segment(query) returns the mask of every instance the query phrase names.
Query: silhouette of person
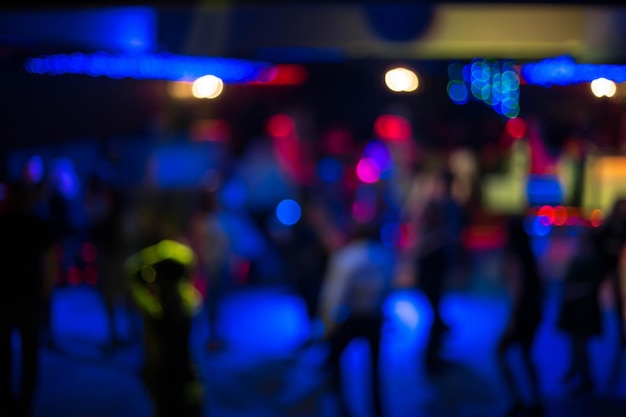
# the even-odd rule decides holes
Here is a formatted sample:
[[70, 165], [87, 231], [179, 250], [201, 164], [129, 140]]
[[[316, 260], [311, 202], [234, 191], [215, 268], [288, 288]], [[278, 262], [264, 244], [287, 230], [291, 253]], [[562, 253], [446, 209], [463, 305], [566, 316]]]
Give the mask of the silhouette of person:
[[[56, 237], [49, 225], [33, 212], [33, 196], [31, 190], [24, 183], [16, 183], [9, 187], [7, 208], [0, 216], [0, 229], [2, 233], [0, 240], [0, 261], [8, 273], [4, 274], [0, 296], [0, 416], [28, 416], [31, 412], [38, 374], [39, 366], [38, 354], [39, 340], [46, 301], [52, 291], [52, 248]], [[17, 331], [20, 339], [20, 384], [15, 390], [13, 383], [13, 347], [11, 343], [13, 331]]]
[[593, 390], [593, 382], [590, 370], [588, 347], [589, 340], [593, 337], [601, 334], [603, 329], [599, 296], [600, 286], [603, 280], [602, 268], [600, 255], [592, 241], [592, 235], [590, 231], [584, 231], [579, 238], [579, 246], [574, 256], [570, 261], [564, 273], [565, 288], [557, 323], [557, 327], [568, 335], [571, 351], [570, 365], [562, 381], [567, 384], [576, 383], [572, 388], [572, 393], [576, 394]]
[[89, 181], [86, 192], [86, 208], [89, 215], [88, 240], [95, 245], [98, 274], [98, 283], [104, 302], [108, 321], [109, 333], [109, 343], [107, 348], [111, 349], [122, 345], [123, 341], [116, 325], [116, 317], [115, 312], [116, 306], [121, 304], [128, 308], [128, 293], [127, 284], [122, 267], [123, 261], [124, 238], [123, 233], [123, 219], [125, 207], [125, 201], [122, 192], [95, 174]]
[[[600, 254], [603, 278], [608, 279], [612, 285], [613, 297], [618, 325], [618, 336], [617, 341], [619, 351], [623, 350], [626, 345], [626, 334], [624, 314], [625, 314], [623, 302], [624, 290], [622, 283], [622, 275], [620, 266], [623, 262], [622, 254], [626, 243], [626, 199], [622, 198], [615, 201], [610, 212], [603, 222], [601, 226], [597, 228], [594, 234], [595, 238], [595, 244]], [[613, 371], [610, 377], [609, 384], [615, 387], [618, 382], [621, 368], [622, 356], [620, 353], [616, 358], [614, 365], [612, 367]]]
[[206, 283], [206, 295], [205, 304], [209, 327], [209, 335], [206, 348], [210, 352], [218, 350], [224, 347], [224, 341], [220, 334], [219, 323], [219, 310], [225, 288], [225, 281], [228, 276], [229, 264], [230, 242], [220, 218], [219, 198], [216, 191], [208, 190], [203, 190], [200, 194], [198, 205], [196, 211], [191, 217], [189, 228], [190, 243], [196, 255], [197, 262], [196, 269]]
[[129, 257], [124, 266], [130, 281], [131, 293], [144, 318], [145, 382], [154, 404], [157, 417], [197, 417], [201, 415], [203, 399], [203, 388], [195, 371], [189, 348], [189, 342], [192, 319], [202, 302], [202, 297], [192, 284], [191, 278], [195, 260], [191, 247], [164, 234], [163, 238], [137, 252]]
[[300, 346], [305, 349], [319, 337], [320, 321], [318, 316], [319, 310], [320, 294], [330, 255], [336, 249], [343, 245], [343, 236], [335, 226], [327, 207], [319, 200], [309, 193], [305, 193], [302, 200], [302, 217], [296, 224], [291, 227], [289, 237], [282, 243], [283, 251], [283, 256], [286, 260], [288, 279], [293, 282], [297, 293], [303, 300], [310, 326], [310, 337]]
[[337, 397], [340, 411], [343, 416], [350, 416], [347, 398], [342, 388], [340, 360], [345, 349], [354, 338], [365, 338], [369, 346], [371, 359], [372, 393], [375, 416], [383, 416], [383, 407], [381, 397], [379, 369], [379, 358], [382, 326], [384, 321], [383, 304], [391, 290], [397, 254], [392, 249], [383, 245], [379, 238], [379, 229], [373, 224], [357, 225], [353, 238], [347, 244], [330, 255], [327, 273], [324, 280], [320, 295], [319, 316], [323, 322], [325, 332], [323, 337], [329, 344], [330, 349], [326, 364], [331, 371], [331, 391]]
[[619, 341], [622, 348], [626, 342], [626, 337], [624, 325], [624, 313], [623, 308], [621, 283], [619, 277], [619, 267], [621, 251], [626, 241], [626, 199], [617, 199], [614, 204], [611, 211], [595, 234], [596, 244], [602, 258], [603, 274], [606, 278], [610, 279], [614, 286], [614, 297], [618, 314], [619, 332], [620, 337]]
[[[537, 263], [532, 248], [530, 239], [524, 228], [524, 217], [512, 215], [506, 219], [507, 239], [504, 250], [503, 277], [512, 303], [511, 314], [506, 328], [498, 344], [498, 358], [513, 404], [506, 416], [529, 415], [542, 415], [542, 410], [539, 385], [536, 369], [532, 361], [531, 350], [537, 331], [542, 319], [542, 308], [543, 290]], [[523, 363], [528, 371], [532, 393], [531, 404], [526, 404], [519, 390], [510, 364], [507, 358], [507, 353], [515, 346], [521, 347]]]
[[465, 217], [462, 207], [451, 195], [452, 179], [449, 173], [444, 172], [436, 178], [435, 190], [425, 203], [418, 220], [417, 243], [415, 262], [416, 285], [425, 295], [431, 307], [433, 314], [433, 320], [426, 349], [425, 362], [428, 371], [438, 371], [442, 363], [439, 356], [443, 337], [450, 328], [441, 316], [440, 305], [449, 276], [461, 268], [464, 256], [461, 240], [462, 231], [465, 226]]

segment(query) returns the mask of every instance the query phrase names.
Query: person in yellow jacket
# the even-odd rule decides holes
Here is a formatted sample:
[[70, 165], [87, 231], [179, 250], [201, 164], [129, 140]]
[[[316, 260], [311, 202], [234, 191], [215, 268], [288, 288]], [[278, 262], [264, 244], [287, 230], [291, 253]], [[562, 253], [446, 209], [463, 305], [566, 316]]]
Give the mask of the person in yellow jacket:
[[195, 372], [189, 349], [190, 330], [193, 316], [200, 308], [203, 299], [191, 282], [192, 271], [196, 261], [191, 247], [177, 241], [164, 239], [153, 245], [149, 246], [130, 256], [125, 263], [125, 269], [130, 281], [131, 294], [144, 319], [145, 366], [144, 375], [146, 384], [154, 404], [157, 417], [198, 417], [202, 415], [203, 389], [201, 382]]

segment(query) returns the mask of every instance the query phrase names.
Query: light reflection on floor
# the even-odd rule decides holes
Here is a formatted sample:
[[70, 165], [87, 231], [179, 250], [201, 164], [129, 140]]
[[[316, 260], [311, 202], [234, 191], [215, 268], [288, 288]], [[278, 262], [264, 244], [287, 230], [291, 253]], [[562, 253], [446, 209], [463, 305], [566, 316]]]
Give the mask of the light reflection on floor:
[[[295, 354], [296, 347], [306, 338], [308, 329], [304, 308], [297, 296], [282, 287], [242, 289], [230, 294], [224, 301], [222, 311], [222, 328], [228, 341], [228, 350], [210, 355], [203, 349], [208, 330], [203, 312], [196, 319], [192, 340], [193, 352], [210, 396], [206, 416], [332, 416], [328, 400], [322, 393], [323, 376], [317, 369], [325, 351], [322, 347], [313, 347]], [[506, 397], [493, 354], [496, 341], [506, 322], [508, 303], [501, 291], [453, 291], [443, 301], [444, 316], [452, 327], [445, 349], [445, 355], [454, 365], [447, 376], [436, 380], [428, 380], [422, 371], [420, 359], [431, 318], [431, 313], [421, 293], [410, 290], [397, 291], [389, 301], [385, 310], [389, 319], [385, 328], [382, 360], [385, 406], [390, 417], [498, 416], [506, 405]], [[42, 350], [41, 383], [35, 411], [36, 417], [61, 416], [65, 417], [148, 416], [151, 408], [138, 374], [141, 362], [141, 347], [135, 343], [107, 355], [101, 348], [108, 336], [103, 306], [97, 293], [90, 287], [57, 289], [54, 301], [54, 326], [61, 351]], [[565, 337], [553, 329], [559, 292], [555, 289], [546, 302], [546, 314], [533, 353], [540, 370], [542, 393], [558, 405], [565, 394], [558, 381], [565, 369], [568, 353]], [[368, 369], [362, 366], [368, 348], [364, 343], [357, 341], [348, 348], [343, 365], [355, 417], [368, 417], [366, 388], [370, 377]], [[604, 390], [614, 356], [615, 324], [610, 310], [605, 313], [606, 333], [593, 342], [593, 367], [599, 390]], [[124, 332], [132, 329], [127, 316], [120, 310], [117, 323]], [[619, 388], [620, 397], [626, 397], [623, 383]]]

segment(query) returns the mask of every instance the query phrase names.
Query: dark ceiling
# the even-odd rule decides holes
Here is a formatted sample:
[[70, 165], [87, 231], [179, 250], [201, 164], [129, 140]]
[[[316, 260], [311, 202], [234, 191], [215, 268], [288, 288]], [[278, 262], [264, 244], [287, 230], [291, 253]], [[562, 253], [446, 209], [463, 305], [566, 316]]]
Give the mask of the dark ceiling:
[[[371, 136], [372, 122], [377, 115], [389, 111], [401, 111], [411, 119], [421, 140], [438, 145], [451, 141], [478, 145], [497, 139], [504, 120], [481, 102], [460, 106], [452, 104], [444, 92], [447, 81], [446, 67], [450, 59], [419, 59], [400, 50], [396, 58], [376, 56], [353, 58], [333, 62], [322, 55], [301, 64], [307, 67], [310, 79], [302, 86], [270, 87], [234, 86], [216, 102], [174, 102], [166, 95], [163, 81], [116, 80], [75, 75], [53, 77], [27, 74], [22, 67], [24, 57], [69, 50], [68, 40], [56, 41], [54, 37], [29, 36], [28, 30], [17, 33], [0, 29], [0, 125], [3, 131], [2, 150], [88, 138], [124, 137], [149, 133], [159, 126], [174, 130], [183, 129], [196, 118], [214, 117], [229, 120], [235, 139], [240, 143], [262, 132], [265, 119], [274, 112], [297, 110], [314, 113], [313, 120], [319, 130], [343, 124], [352, 129], [358, 138]], [[243, 12], [232, 20], [227, 39], [221, 49], [229, 55], [265, 59], [285, 45], [266, 45], [273, 48], [263, 48], [265, 40], [291, 39], [280, 32], [255, 36], [249, 21], [266, 6], [272, 10], [283, 9], [284, 3], [276, 1], [158, 1], [130, 3], [112, 1], [105, 6], [149, 5], [159, 9], [158, 47], [181, 52], [202, 50], [206, 27], [197, 23], [194, 10], [211, 6], [228, 7], [231, 20], [241, 5]], [[612, 112], [597, 106], [589, 109], [589, 100], [575, 89], [562, 90], [560, 95], [542, 88], [526, 87], [521, 107], [555, 119], [555, 132], [579, 112], [608, 115]], [[413, 66], [424, 80], [417, 95], [391, 96], [380, 82], [380, 74], [389, 64], [400, 62]], [[6, 2], [1, 7], [9, 13], [24, 11], [35, 14], [66, 8], [81, 10], [96, 10], [105, 3], [64, 0], [51, 6], [44, 1]], [[305, 46], [322, 53], [333, 45], [333, 31], [312, 32], [298, 38]], [[343, 1], [290, 2], [311, 7], [343, 4], [365, 8], [378, 7], [381, 2]], [[412, 10], [430, 10], [431, 6], [443, 4], [471, 4], [465, 1], [449, 2], [419, 2], [399, 1], [392, 4]], [[616, 5], [622, 2], [562, 1], [524, 2], [524, 4], [594, 5]], [[339, 36], [353, 36], [339, 21], [333, 28]], [[290, 55], [278, 55], [276, 60], [289, 62]], [[512, 4], [499, 1], [485, 1], [480, 4]], [[319, 48], [318, 39], [325, 39], [324, 48]], [[596, 123], [608, 123], [598, 117]], [[555, 145], [560, 140], [555, 133]]]

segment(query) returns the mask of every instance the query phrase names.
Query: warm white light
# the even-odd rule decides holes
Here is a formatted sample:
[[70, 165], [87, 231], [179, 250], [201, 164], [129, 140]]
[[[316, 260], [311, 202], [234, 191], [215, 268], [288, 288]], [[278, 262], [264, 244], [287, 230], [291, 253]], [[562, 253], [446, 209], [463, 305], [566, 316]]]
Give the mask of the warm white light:
[[607, 97], [611, 97], [615, 95], [617, 89], [616, 84], [612, 81], [605, 78], [599, 78], [591, 81], [591, 89], [593, 93], [596, 97], [601, 97], [605, 96]]
[[173, 98], [178, 99], [187, 99], [193, 97], [192, 90], [192, 82], [176, 81], [171, 81], [173, 82], [168, 82], [166, 86], [168, 95]]
[[223, 81], [219, 78], [215, 76], [211, 75], [206, 75], [195, 80], [192, 87], [192, 92], [195, 98], [207, 98], [212, 99], [218, 97], [222, 93], [223, 89]]
[[389, 89], [395, 92], [411, 92], [417, 89], [419, 84], [417, 75], [412, 71], [406, 68], [399, 67], [387, 71], [385, 75], [385, 83]]

